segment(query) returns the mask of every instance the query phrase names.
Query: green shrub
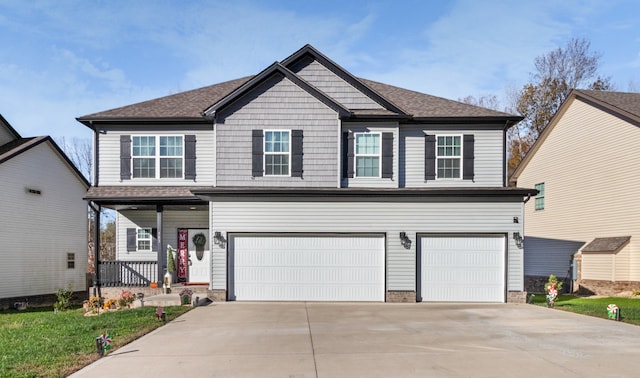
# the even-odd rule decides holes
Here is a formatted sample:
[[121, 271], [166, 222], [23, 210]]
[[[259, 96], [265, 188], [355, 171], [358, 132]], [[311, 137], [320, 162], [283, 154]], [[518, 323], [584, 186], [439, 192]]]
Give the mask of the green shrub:
[[57, 311], [65, 311], [71, 307], [71, 298], [73, 294], [70, 284], [67, 289], [59, 288], [56, 293], [57, 300], [54, 304], [54, 309]]

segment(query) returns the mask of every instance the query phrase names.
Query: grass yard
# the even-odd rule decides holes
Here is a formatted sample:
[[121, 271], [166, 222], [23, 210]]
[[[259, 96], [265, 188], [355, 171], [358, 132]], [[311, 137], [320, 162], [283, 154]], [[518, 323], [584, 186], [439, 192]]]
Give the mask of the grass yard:
[[[108, 332], [112, 340], [111, 352], [164, 324], [156, 319], [155, 307], [145, 307], [104, 313], [98, 316], [84, 316], [82, 308], [56, 313], [51, 308], [32, 308], [25, 311], [0, 311], [0, 377], [64, 377], [98, 359], [95, 340], [101, 333]], [[175, 306], [165, 308], [167, 322], [192, 309], [191, 307]]]
[[[619, 307], [621, 316], [621, 321], [637, 325], [640, 325], [640, 298], [612, 297], [601, 297], [597, 298], [583, 297], [578, 297], [566, 294], [561, 294], [555, 304], [555, 308], [558, 309], [607, 319], [607, 306], [610, 304], [615, 304]], [[534, 304], [539, 305], [546, 306], [546, 296], [543, 294], [536, 294], [533, 301]]]

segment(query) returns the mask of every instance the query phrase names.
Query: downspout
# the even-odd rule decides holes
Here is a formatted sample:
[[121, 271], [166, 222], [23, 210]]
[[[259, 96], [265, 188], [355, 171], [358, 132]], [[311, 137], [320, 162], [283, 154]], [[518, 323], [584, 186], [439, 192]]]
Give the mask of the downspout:
[[508, 174], [507, 151], [508, 148], [507, 143], [507, 131], [509, 127], [509, 121], [505, 121], [505, 126], [503, 132], [503, 183], [503, 187], [507, 187], [508, 186], [507, 179]]

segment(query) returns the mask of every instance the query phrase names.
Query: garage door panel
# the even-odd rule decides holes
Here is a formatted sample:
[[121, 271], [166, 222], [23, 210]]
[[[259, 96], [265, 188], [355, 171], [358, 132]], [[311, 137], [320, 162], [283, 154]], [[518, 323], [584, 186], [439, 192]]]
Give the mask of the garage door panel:
[[423, 301], [487, 302], [503, 302], [505, 287], [505, 243], [504, 236], [500, 235], [476, 236], [442, 236], [422, 237], [420, 242], [421, 254], [421, 295]]
[[380, 301], [384, 300], [384, 236], [273, 236], [234, 236], [230, 244], [230, 298], [238, 300], [291, 300]]

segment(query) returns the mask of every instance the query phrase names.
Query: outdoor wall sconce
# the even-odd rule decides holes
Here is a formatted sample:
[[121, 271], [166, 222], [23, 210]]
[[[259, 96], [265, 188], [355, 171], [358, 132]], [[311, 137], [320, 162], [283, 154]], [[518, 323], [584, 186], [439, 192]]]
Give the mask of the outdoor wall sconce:
[[411, 243], [412, 243], [408, 236], [407, 237], [406, 232], [400, 232], [399, 237], [400, 237], [401, 245], [406, 249], [410, 249], [411, 247]]
[[214, 244], [220, 246], [218, 247], [224, 248], [226, 241], [222, 235], [221, 232], [217, 231], [214, 234]]
[[519, 232], [514, 232], [513, 234], [513, 238], [517, 247], [520, 249], [524, 248], [523, 247], [523, 238]]

